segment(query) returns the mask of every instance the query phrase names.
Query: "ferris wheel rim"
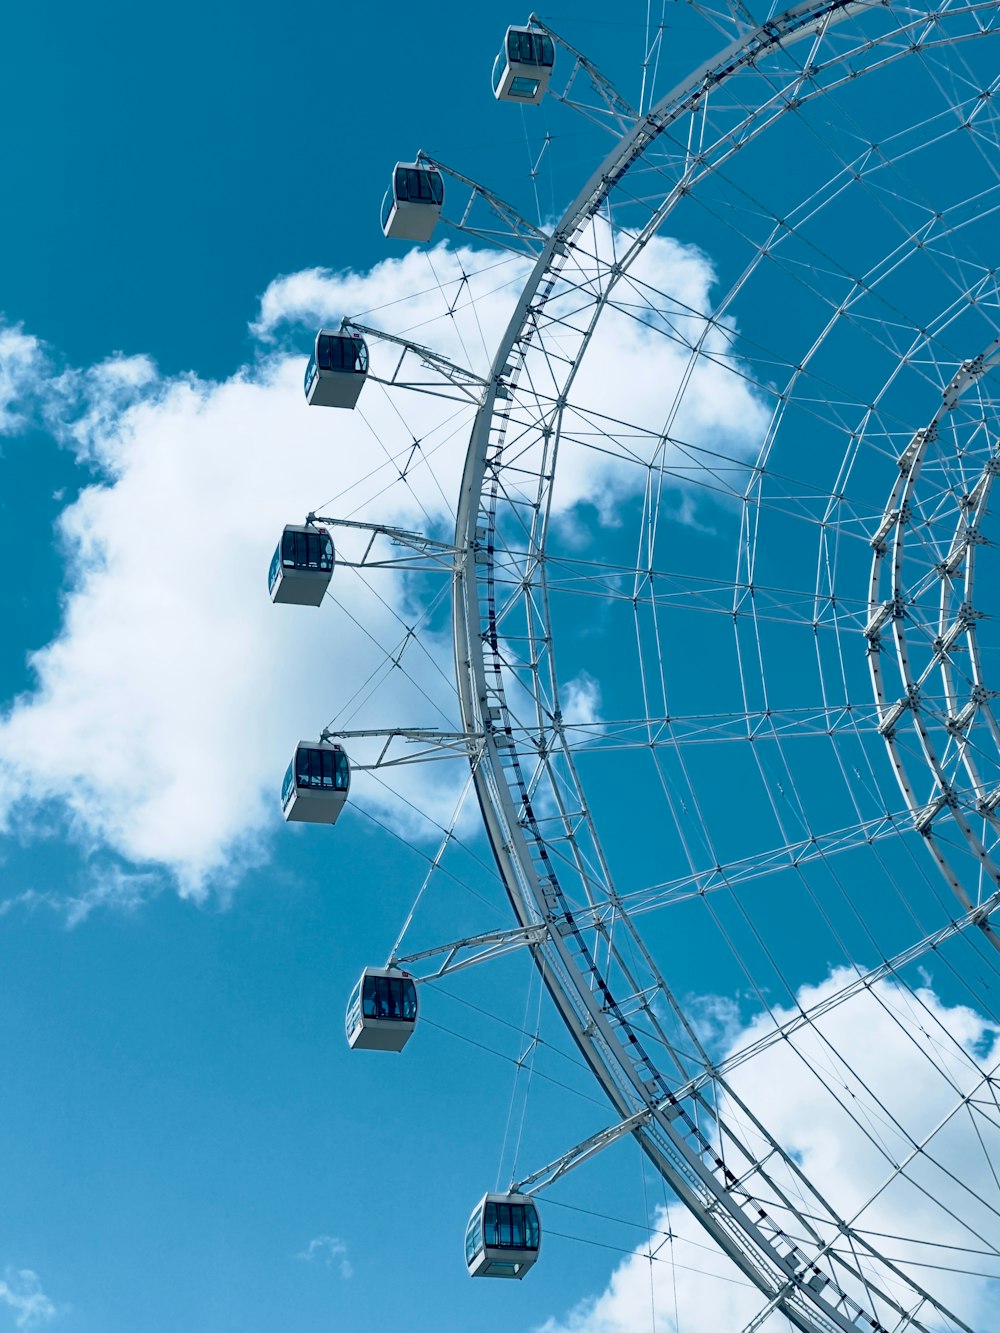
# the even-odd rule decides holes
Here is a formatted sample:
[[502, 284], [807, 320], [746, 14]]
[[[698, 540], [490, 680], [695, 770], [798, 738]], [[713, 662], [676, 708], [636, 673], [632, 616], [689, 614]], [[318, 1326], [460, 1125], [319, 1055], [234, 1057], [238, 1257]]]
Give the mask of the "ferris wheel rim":
[[[457, 518], [455, 546], [462, 554], [456, 569], [453, 604], [456, 671], [464, 726], [485, 735], [484, 749], [474, 765], [475, 784], [487, 831], [517, 917], [523, 926], [551, 925], [552, 914], [541, 890], [532, 895], [532, 854], [518, 820], [508, 786], [496, 776], [504, 767], [494, 730], [486, 721], [490, 691], [502, 702], [502, 685], [487, 687], [484, 640], [479, 601], [482, 592], [476, 564], [490, 566], [492, 549], [483, 561], [483, 532], [477, 533], [490, 438], [501, 388], [517, 374], [511, 363], [513, 347], [530, 323], [532, 303], [547, 280], [554, 281], [561, 269], [570, 235], [599, 209], [609, 190], [670, 120], [657, 126], [657, 116], [681, 115], [715, 65], [723, 65], [723, 80], [759, 55], [762, 43], [788, 42], [793, 36], [807, 36], [823, 25], [877, 6], [836, 1], [825, 5], [798, 5], [736, 42], [667, 95], [607, 156], [550, 236], [529, 277], [499, 349], [470, 440]], [[720, 1236], [718, 1227], [713, 1232], [737, 1263], [803, 1333], [858, 1327], [847, 1303], [839, 1311], [809, 1298], [796, 1302], [804, 1282], [783, 1297], [780, 1292], [789, 1279], [787, 1262], [774, 1245], [766, 1256], [773, 1264], [756, 1267], [731, 1236]], [[549, 932], [555, 951], [533, 944], [532, 951], [565, 1022], [580, 1045], [580, 1020], [561, 985], [579, 980], [554, 930]], [[629, 1110], [622, 1083], [611, 1079], [603, 1062], [584, 1049], [590, 1065], [616, 1109], [623, 1115]], [[667, 1163], [660, 1147], [641, 1126], [636, 1133], [646, 1153], [684, 1195], [677, 1163]], [[645, 1099], [651, 1111], [663, 1086], [657, 1086], [655, 1067]], [[933, 1307], [938, 1304], [913, 1282], [910, 1284]], [[955, 1316], [944, 1312], [959, 1329], [967, 1327]], [[607, 1030], [598, 1033], [605, 1045], [610, 1037]], [[923, 1328], [914, 1316], [908, 1327]], [[694, 1201], [694, 1210], [704, 1206], [704, 1199]], [[514, 841], [520, 836], [521, 845], [515, 855]], [[591, 973], [602, 983], [594, 962]], [[544, 572], [539, 576], [544, 595]]]

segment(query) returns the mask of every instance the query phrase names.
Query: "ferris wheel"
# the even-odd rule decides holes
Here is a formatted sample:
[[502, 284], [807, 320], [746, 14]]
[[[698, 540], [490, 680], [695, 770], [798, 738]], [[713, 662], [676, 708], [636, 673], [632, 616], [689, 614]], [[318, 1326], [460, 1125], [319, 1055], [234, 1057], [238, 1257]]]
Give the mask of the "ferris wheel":
[[[348, 1006], [348, 1039], [357, 1049], [402, 1050], [418, 1027], [421, 981], [519, 949], [530, 953], [563, 1025], [612, 1109], [607, 1126], [475, 1206], [465, 1252], [473, 1276], [524, 1277], [540, 1254], [540, 1192], [607, 1146], [631, 1135], [672, 1191], [760, 1294], [745, 1333], [781, 1320], [806, 1333], [894, 1333], [981, 1328], [992, 1284], [1000, 1280], [1000, 1004], [1000, 838], [1000, 588], [991, 497], [1000, 468], [1000, 137], [997, 111], [1000, 4], [963, 2], [935, 7], [832, 0], [757, 19], [742, 6], [697, 9], [705, 28], [690, 72], [661, 96], [650, 73], [633, 107], [591, 60], [538, 17], [508, 29], [492, 75], [495, 98], [534, 107], [546, 99], [602, 128], [610, 144], [557, 222], [531, 222], [488, 186], [424, 153], [397, 165], [381, 213], [386, 236], [422, 244], [445, 224], [514, 258], [521, 288], [485, 371], [360, 317], [319, 331], [304, 383], [310, 404], [353, 409], [369, 382], [462, 405], [471, 422], [451, 538], [313, 513], [284, 530], [268, 579], [274, 601], [319, 605], [336, 575], [335, 540], [363, 535], [357, 567], [439, 568], [450, 582], [458, 719], [453, 731], [399, 727], [379, 735], [371, 762], [356, 759], [373, 734], [338, 725], [297, 746], [281, 794], [288, 819], [333, 823], [351, 799], [352, 771], [388, 769], [397, 743], [424, 760], [449, 752], [464, 761], [514, 924], [411, 953], [401, 936], [384, 966], [365, 969]], [[738, 1023], [719, 1039], [688, 1001], [703, 977], [739, 996]]]

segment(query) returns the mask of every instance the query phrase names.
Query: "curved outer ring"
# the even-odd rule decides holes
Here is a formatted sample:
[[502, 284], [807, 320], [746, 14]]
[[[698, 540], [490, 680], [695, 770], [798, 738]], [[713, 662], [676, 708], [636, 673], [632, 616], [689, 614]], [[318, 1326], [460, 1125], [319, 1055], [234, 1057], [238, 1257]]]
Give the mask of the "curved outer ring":
[[[894, 1329], [927, 1329], [920, 1316], [925, 1309], [959, 1330], [968, 1327], [846, 1226], [803, 1176], [798, 1179], [825, 1214], [826, 1230], [822, 1236], [803, 1218], [802, 1227], [816, 1238], [811, 1253], [804, 1253], [728, 1168], [645, 1052], [641, 1039], [612, 998], [597, 963], [573, 917], [534, 817], [510, 723], [499, 660], [492, 568], [495, 511], [488, 497], [489, 479], [500, 467], [508, 385], [515, 385], [522, 362], [521, 345], [530, 342], [533, 307], [543, 306], [556, 283], [571, 239], [656, 136], [696, 105], [699, 96], [765, 54], [815, 34], [843, 18], [876, 7], [866, 0], [799, 4], [729, 46], [671, 92], [616, 145], [573, 202], [539, 256], [499, 346], [467, 451], [456, 522], [453, 627], [457, 681], [464, 728], [486, 739], [473, 767], [476, 791], [497, 865], [518, 921], [524, 926], [547, 925], [546, 941], [532, 947], [535, 963], [569, 1031], [621, 1119], [635, 1119], [632, 1133], [664, 1179], [767, 1300], [767, 1311], [781, 1311], [802, 1333], [887, 1333], [881, 1319], [892, 1317]], [[864, 1255], [865, 1269], [835, 1257], [864, 1306], [830, 1276], [833, 1231]], [[872, 1266], [888, 1278], [903, 1304], [871, 1281]], [[639, 947], [668, 1002], [672, 999], [637, 935], [631, 942]], [[781, 1196], [782, 1190], [759, 1168], [746, 1174]], [[702, 1101], [694, 1114], [712, 1119], [714, 1108]], [[801, 1217], [786, 1195], [784, 1211]], [[719, 1122], [720, 1143], [728, 1130]]]

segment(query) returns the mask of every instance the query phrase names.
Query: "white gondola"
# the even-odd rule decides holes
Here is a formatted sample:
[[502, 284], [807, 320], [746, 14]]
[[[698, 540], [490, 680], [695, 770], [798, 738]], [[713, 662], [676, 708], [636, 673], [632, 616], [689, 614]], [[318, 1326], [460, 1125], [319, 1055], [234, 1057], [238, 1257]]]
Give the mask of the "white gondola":
[[397, 164], [393, 173], [392, 183], [383, 200], [381, 218], [383, 233], [389, 238], [422, 242], [430, 240], [442, 210], [444, 194], [443, 176], [437, 169], [415, 162]]
[[356, 405], [368, 371], [368, 347], [360, 336], [346, 332], [320, 329], [316, 336], [313, 354], [307, 365], [304, 381], [305, 396], [309, 404], [352, 409]]
[[402, 1050], [414, 1030], [418, 1012], [417, 991], [413, 979], [400, 969], [366, 968], [352, 993], [348, 1004], [345, 1023], [347, 1038], [352, 1049], [361, 1049], [398, 1052]]
[[334, 563], [334, 546], [330, 534], [321, 528], [310, 525], [288, 525], [284, 529], [269, 568], [268, 585], [271, 600], [275, 603], [315, 606], [322, 604], [331, 579]]
[[517, 1194], [487, 1193], [471, 1215], [466, 1232], [466, 1258], [469, 1274], [474, 1277], [523, 1278], [538, 1258], [541, 1236], [540, 1225], [536, 1207], [530, 1196]]
[[338, 743], [301, 741], [286, 772], [282, 787], [281, 800], [285, 819], [289, 821], [328, 824], [335, 823], [346, 801], [350, 783], [350, 766], [347, 754]]
[[492, 83], [495, 96], [498, 100], [508, 100], [533, 105], [540, 103], [548, 85], [554, 67], [555, 55], [554, 43], [548, 34], [530, 27], [509, 27], [502, 47], [494, 63]]

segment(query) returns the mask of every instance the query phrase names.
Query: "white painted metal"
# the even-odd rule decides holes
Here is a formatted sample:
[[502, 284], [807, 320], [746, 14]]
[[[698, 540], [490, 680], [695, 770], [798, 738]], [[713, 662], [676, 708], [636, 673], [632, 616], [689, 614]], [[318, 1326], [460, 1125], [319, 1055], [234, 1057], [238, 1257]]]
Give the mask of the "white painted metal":
[[[494, 563], [476, 558], [484, 531], [491, 551], [504, 511], [504, 448], [513, 406], [488, 386], [470, 445], [462, 486], [455, 545], [465, 553], [455, 575], [454, 621], [456, 665], [464, 723], [469, 731], [486, 736], [474, 778], [496, 861], [521, 926], [545, 925], [548, 936], [532, 950], [561, 1016], [615, 1108], [669, 1184], [765, 1297], [768, 1311], [780, 1312], [804, 1333], [856, 1333], [860, 1330], [968, 1328], [832, 1209], [713, 1067], [630, 921], [612, 884], [560, 724], [541, 698], [559, 699], [551, 653], [544, 554], [548, 498], [560, 413], [605, 301], [642, 246], [695, 181], [742, 146], [754, 131], [752, 110], [738, 131], [680, 160], [677, 181], [664, 180], [662, 203], [614, 266], [591, 276], [592, 315], [579, 326], [560, 325], [559, 380], [549, 389], [538, 420], [533, 469], [538, 480], [527, 558], [534, 563], [522, 654], [536, 672], [539, 725], [551, 733], [551, 751], [525, 745], [510, 713], [498, 606], [502, 590]], [[528, 349], [544, 337], [548, 304], [565, 280], [567, 254], [610, 192], [663, 131], [700, 107], [701, 100], [743, 69], [874, 5], [833, 3], [796, 6], [748, 34], [693, 74], [617, 145], [565, 215], [535, 266], [493, 364], [517, 394], [518, 375]], [[631, 975], [635, 965], [655, 980], [657, 997], [683, 1041], [669, 1037], [652, 1005], [641, 998], [632, 1014], [617, 1001], [561, 887], [567, 875], [589, 895], [594, 876], [629, 952], [605, 935], [601, 947], [635, 997], [647, 994]], [[560, 870], [534, 812], [539, 785], [564, 814], [559, 840]], [[742, 1142], [718, 1107], [737, 1107], [766, 1151]], [[883, 596], [870, 599], [868, 637], [877, 634], [896, 612]], [[635, 1016], [674, 1066], [657, 1068]], [[518, 477], [522, 497], [527, 466], [523, 422], [519, 422]], [[782, 1178], [796, 1181], [793, 1198], [765, 1165], [768, 1159], [781, 1163]], [[561, 783], [549, 780], [557, 752]], [[795, 93], [775, 93], [780, 107]], [[735, 1174], [725, 1155], [741, 1164]], [[569, 790], [573, 814], [563, 803]]]
[[[308, 405], [313, 405], [352, 409], [356, 406], [368, 371], [367, 347], [361, 338], [340, 330], [320, 329], [316, 335], [313, 354], [307, 364], [304, 380], [304, 391]], [[330, 367], [324, 366], [323, 340], [328, 340], [342, 350]]]
[[[273, 556], [269, 573], [269, 591], [273, 603], [309, 606], [321, 606], [332, 578], [334, 556], [332, 540], [314, 525], [286, 525]], [[328, 543], [329, 551], [320, 553], [320, 558], [308, 564], [297, 565], [285, 552], [285, 537], [294, 534]]]
[[[981, 532], [995, 478], [1000, 474], [1000, 452], [990, 451], [978, 477], [964, 478], [961, 490], [954, 496], [955, 528], [949, 544], [942, 545], [935, 571], [941, 582], [937, 623], [921, 624], [905, 574], [904, 558], [923, 471], [961, 401], [1000, 361], [1000, 338], [960, 366], [942, 392], [941, 406], [927, 424], [918, 429], [899, 458], [899, 471], [881, 522], [870, 543], [874, 551], [869, 592], [868, 657], [874, 693], [881, 712], [880, 726], [899, 785], [916, 825], [944, 878], [968, 914], [976, 909], [954, 866], [946, 842], [935, 835], [937, 817], [947, 815], [949, 829], [956, 827], [994, 889], [1000, 886], [1000, 865], [974, 824], [982, 822], [1000, 831], [995, 802], [980, 777], [974, 749], [963, 743], [950, 763], [940, 751], [941, 744], [965, 734], [981, 712], [985, 716], [995, 748], [1000, 736], [985, 683], [977, 626], [980, 615], [975, 608], [975, 576]], [[920, 703], [932, 669], [939, 673], [951, 709], [942, 729], [934, 726]], [[926, 637], [933, 642], [934, 655], [932, 665], [918, 676], [913, 670], [911, 638]], [[973, 684], [963, 699], [952, 666], [952, 657], [961, 647], [969, 654]], [[897, 697], [893, 700], [885, 672], [883, 634], [891, 632], [898, 674]], [[1000, 937], [987, 913], [976, 920], [990, 944], [1000, 951]], [[938, 794], [930, 801], [921, 795], [929, 772]], [[916, 734], [920, 763], [903, 735]], [[928, 541], [926, 522], [913, 543]]]
[[483, 184], [421, 151], [418, 155], [418, 161], [443, 173], [466, 188], [468, 192], [464, 206], [454, 211], [450, 224], [470, 237], [485, 241], [500, 248], [536, 257], [549, 236], [542, 228], [526, 219], [507, 201]]
[[[466, 1231], [466, 1258], [469, 1274], [474, 1277], [489, 1277], [521, 1280], [539, 1258], [541, 1236], [536, 1204], [529, 1196], [513, 1191], [508, 1193], [487, 1193], [473, 1211]], [[518, 1237], [512, 1229], [505, 1236], [497, 1219], [490, 1225], [491, 1210], [509, 1215], [514, 1212], [518, 1219], [516, 1226], [520, 1228], [522, 1244], [517, 1243]]]
[[[386, 238], [423, 242], [430, 241], [441, 214], [443, 203], [443, 184], [440, 172], [418, 161], [410, 163], [397, 163], [393, 173], [393, 179], [382, 206], [382, 227]], [[424, 184], [423, 197], [418, 190], [411, 189], [415, 179]]]
[[493, 73], [493, 90], [497, 100], [514, 101], [529, 105], [539, 105], [549, 84], [554, 62], [553, 40], [543, 31], [533, 26], [513, 27], [507, 29], [503, 45], [496, 58]]
[[[287, 822], [305, 822], [323, 824], [335, 824], [347, 800], [350, 782], [350, 769], [343, 746], [325, 741], [300, 741], [286, 772], [282, 787], [281, 799], [284, 816]], [[299, 760], [303, 752], [319, 755], [327, 771], [312, 785], [299, 778]]]
[[396, 967], [366, 968], [349, 998], [345, 1021], [347, 1041], [352, 1049], [401, 1052], [412, 1035], [418, 1018], [416, 989], [410, 974]]

